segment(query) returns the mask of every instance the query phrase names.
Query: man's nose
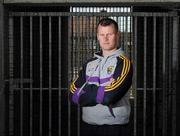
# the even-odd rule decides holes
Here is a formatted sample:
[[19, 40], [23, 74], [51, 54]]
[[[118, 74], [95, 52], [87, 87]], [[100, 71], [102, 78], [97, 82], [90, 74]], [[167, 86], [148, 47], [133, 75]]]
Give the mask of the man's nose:
[[108, 35], [105, 35], [105, 39], [108, 39]]

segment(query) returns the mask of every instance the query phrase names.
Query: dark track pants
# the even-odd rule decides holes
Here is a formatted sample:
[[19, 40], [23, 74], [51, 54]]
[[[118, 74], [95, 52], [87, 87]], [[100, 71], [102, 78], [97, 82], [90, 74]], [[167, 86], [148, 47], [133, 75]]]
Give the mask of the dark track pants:
[[129, 130], [130, 131], [128, 123], [127, 125], [90, 125], [86, 123], [82, 123], [81, 126], [80, 136], [131, 136], [128, 134], [130, 134]]

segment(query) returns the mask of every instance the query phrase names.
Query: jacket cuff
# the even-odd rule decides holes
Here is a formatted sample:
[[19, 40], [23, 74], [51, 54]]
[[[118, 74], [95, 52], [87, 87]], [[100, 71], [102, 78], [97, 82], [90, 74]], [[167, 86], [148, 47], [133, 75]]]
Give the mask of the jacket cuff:
[[74, 93], [72, 97], [72, 101], [76, 104], [80, 103], [79, 102], [79, 98], [81, 94], [82, 95], [84, 92], [85, 94], [84, 89], [83, 91], [82, 89], [80, 93], [78, 92], [80, 91], [78, 88]]
[[104, 91], [105, 87], [103, 86], [99, 86], [97, 93], [96, 100], [97, 103], [102, 103], [103, 101], [104, 95]]

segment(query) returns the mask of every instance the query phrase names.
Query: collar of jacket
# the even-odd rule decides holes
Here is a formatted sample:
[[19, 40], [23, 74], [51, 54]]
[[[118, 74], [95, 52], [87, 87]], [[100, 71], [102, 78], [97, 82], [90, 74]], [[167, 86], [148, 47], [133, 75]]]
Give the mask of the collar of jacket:
[[96, 58], [100, 59], [112, 57], [117, 57], [121, 55], [124, 55], [124, 50], [123, 52], [122, 48], [120, 48], [118, 49], [111, 54], [111, 55], [103, 57], [102, 55], [102, 51], [96, 52], [94, 55], [94, 57], [98, 57]]

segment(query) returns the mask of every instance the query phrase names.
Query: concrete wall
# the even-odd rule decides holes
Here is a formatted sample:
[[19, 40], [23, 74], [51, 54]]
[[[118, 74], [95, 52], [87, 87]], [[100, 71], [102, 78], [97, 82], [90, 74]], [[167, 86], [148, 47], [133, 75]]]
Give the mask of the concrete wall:
[[88, 0], [90, 1], [86, 0], [4, 0], [5, 5], [6, 4], [11, 3], [104, 3], [106, 2], [111, 3], [109, 2], [114, 3], [118, 3], [116, 2], [121, 3], [170, 3], [174, 2], [172, 3], [176, 2], [180, 3], [180, 0], [110, 0], [112, 1], [108, 0]]

